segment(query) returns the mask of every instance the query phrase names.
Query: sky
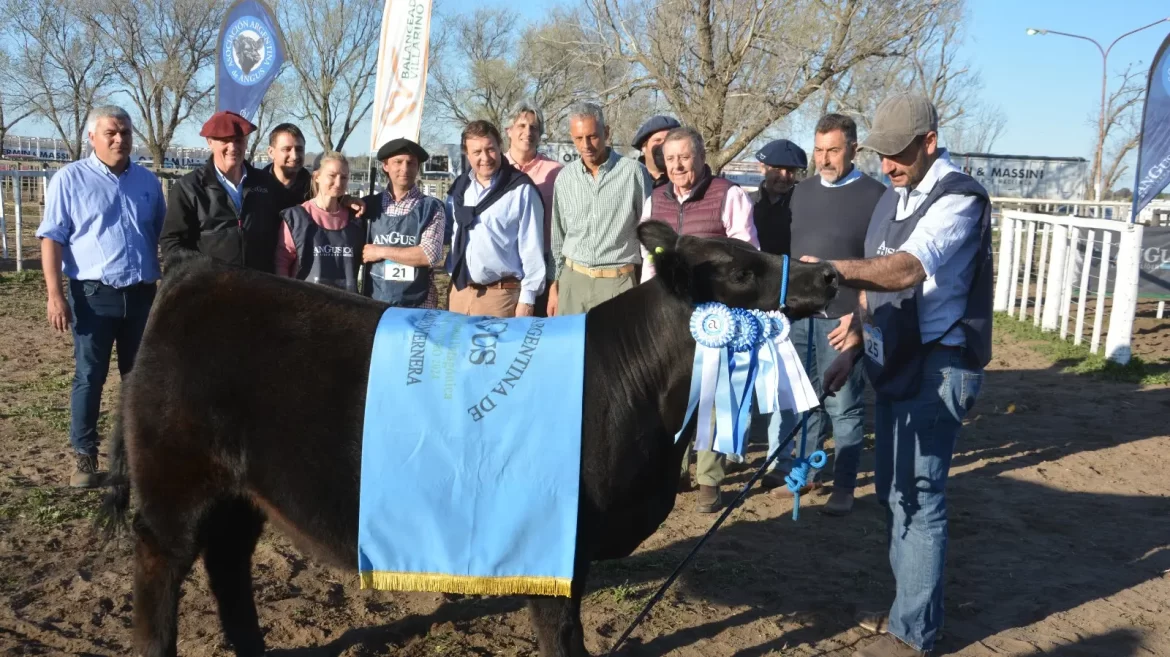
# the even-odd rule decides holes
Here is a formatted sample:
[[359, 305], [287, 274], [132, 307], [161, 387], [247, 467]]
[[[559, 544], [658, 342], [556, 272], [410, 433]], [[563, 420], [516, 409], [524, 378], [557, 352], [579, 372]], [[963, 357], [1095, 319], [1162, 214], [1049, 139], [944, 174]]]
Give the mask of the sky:
[[[1001, 154], [1090, 158], [1095, 147], [1096, 119], [1100, 103], [1101, 55], [1090, 42], [1054, 35], [1027, 36], [1025, 30], [1030, 27], [1074, 33], [1097, 39], [1105, 46], [1122, 33], [1170, 16], [1170, 3], [1163, 0], [968, 0], [968, 36], [961, 55], [981, 74], [983, 99], [1001, 108], [1007, 117], [1006, 129], [992, 149]], [[1110, 90], [1115, 86], [1114, 76], [1131, 63], [1142, 62], [1147, 72], [1156, 50], [1170, 30], [1170, 21], [1123, 39], [1109, 54]], [[549, 3], [516, 3], [510, 0], [440, 0], [446, 13], [472, 11], [477, 7], [507, 6], [520, 11], [528, 20], [538, 19]], [[345, 151], [356, 155], [369, 143], [368, 119], [357, 129]], [[181, 129], [179, 137], [183, 145], [201, 145], [197, 124]], [[23, 124], [13, 132], [27, 136], [51, 136], [45, 126]], [[311, 135], [307, 146], [311, 152], [320, 148]], [[799, 144], [812, 140], [797, 138]]]

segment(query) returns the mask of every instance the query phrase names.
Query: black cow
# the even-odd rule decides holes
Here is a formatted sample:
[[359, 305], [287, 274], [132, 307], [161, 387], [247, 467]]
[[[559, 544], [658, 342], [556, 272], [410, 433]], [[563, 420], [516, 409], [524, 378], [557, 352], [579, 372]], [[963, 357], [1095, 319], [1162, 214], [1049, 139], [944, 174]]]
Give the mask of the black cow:
[[[238, 655], [260, 655], [265, 650], [252, 593], [251, 556], [266, 519], [274, 523], [303, 551], [320, 561], [351, 570], [355, 569], [364, 396], [375, 328], [386, 306], [361, 296], [201, 260], [170, 266], [156, 300], [134, 367], [123, 389], [120, 429], [112, 438], [111, 489], [103, 506], [103, 519], [114, 529], [126, 519], [131, 482], [139, 503], [132, 524], [136, 536], [133, 605], [135, 651], [149, 657], [175, 655], [180, 584], [201, 554], [225, 634]], [[657, 278], [591, 310], [587, 315], [579, 523], [572, 597], [536, 597], [528, 601], [541, 657], [587, 656], [578, 612], [591, 561], [625, 557], [660, 526], [674, 506], [684, 441], [673, 441], [686, 409], [694, 345], [688, 326], [694, 304], [714, 300], [741, 308], [777, 309], [782, 275], [781, 259], [731, 239], [680, 237], [662, 222], [641, 224], [638, 238], [654, 255]], [[791, 263], [787, 311], [795, 319], [821, 311], [837, 292], [836, 272], [827, 264]]]

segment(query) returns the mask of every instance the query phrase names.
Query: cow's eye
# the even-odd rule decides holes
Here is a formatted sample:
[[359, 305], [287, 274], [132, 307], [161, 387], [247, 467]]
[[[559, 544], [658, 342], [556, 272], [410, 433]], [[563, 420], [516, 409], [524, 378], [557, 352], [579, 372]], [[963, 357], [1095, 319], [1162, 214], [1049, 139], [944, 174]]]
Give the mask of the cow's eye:
[[740, 284], [749, 284], [754, 278], [754, 273], [749, 269], [738, 269], [733, 272], [732, 276], [735, 283]]

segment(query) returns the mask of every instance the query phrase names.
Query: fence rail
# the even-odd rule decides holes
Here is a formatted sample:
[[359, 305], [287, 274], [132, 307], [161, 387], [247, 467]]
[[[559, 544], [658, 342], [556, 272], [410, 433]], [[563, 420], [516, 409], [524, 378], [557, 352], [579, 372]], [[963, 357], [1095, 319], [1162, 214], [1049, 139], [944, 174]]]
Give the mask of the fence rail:
[[[1068, 339], [1074, 296], [1077, 304], [1072, 342], [1082, 344], [1089, 289], [1093, 282], [1093, 265], [1097, 265], [1096, 284], [1090, 352], [1099, 352], [1103, 328], [1105, 357], [1122, 365], [1131, 358], [1131, 338], [1136, 306], [1143, 225], [1124, 222], [1004, 210], [999, 224], [999, 244], [994, 309], [1017, 316], [1020, 321], [1026, 321], [1030, 309], [1033, 323], [1045, 331], [1059, 331], [1062, 339]], [[1104, 323], [1106, 297], [1111, 300], [1107, 327]], [[1040, 236], [1039, 251], [1036, 242], [1037, 232]], [[1116, 257], [1111, 257], [1116, 245]]]

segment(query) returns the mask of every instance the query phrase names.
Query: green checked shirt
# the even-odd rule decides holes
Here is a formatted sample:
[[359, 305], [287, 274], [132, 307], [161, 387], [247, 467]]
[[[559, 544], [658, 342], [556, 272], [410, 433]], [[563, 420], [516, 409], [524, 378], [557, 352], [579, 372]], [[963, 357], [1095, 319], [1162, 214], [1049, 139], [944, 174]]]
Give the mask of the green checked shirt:
[[645, 203], [654, 186], [646, 168], [633, 159], [623, 157], [610, 148], [608, 159], [600, 168], [595, 178], [580, 159], [566, 165], [557, 178], [554, 186], [551, 225], [552, 236], [551, 253], [558, 278], [567, 258], [586, 267], [612, 267], [639, 263], [641, 259], [636, 231]]

